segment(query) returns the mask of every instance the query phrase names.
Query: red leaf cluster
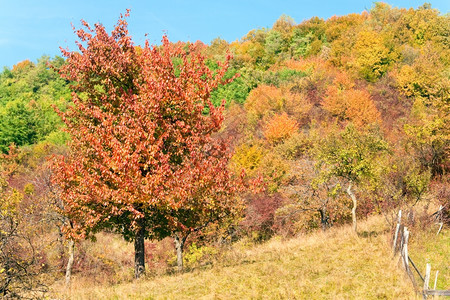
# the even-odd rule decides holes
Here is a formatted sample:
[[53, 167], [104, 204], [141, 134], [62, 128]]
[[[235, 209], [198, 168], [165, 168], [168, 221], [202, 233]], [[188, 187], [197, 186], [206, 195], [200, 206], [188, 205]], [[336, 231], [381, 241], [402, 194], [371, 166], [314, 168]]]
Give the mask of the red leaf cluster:
[[85, 29], [77, 29], [79, 52], [62, 51], [68, 62], [59, 70], [62, 76], [75, 82], [73, 97], [74, 105], [66, 112], [59, 112], [72, 138], [70, 146], [72, 150], [70, 157], [57, 159], [54, 181], [62, 187], [62, 197], [65, 204], [65, 213], [73, 220], [70, 234], [74, 237], [83, 237], [104, 227], [112, 227], [126, 237], [132, 239], [135, 232], [144, 226], [148, 237], [164, 237], [176, 231], [190, 231], [237, 211], [239, 207], [233, 200], [235, 194], [243, 185], [233, 179], [227, 168], [229, 156], [226, 144], [222, 141], [213, 139], [211, 135], [220, 129], [223, 119], [223, 107], [215, 108], [210, 101], [210, 93], [220, 85], [227, 82], [223, 79], [230, 57], [214, 72], [208, 68], [200, 51], [194, 51], [195, 45], [189, 45], [188, 49], [182, 45], [169, 43], [167, 36], [163, 37], [161, 46], [135, 46], [128, 34], [126, 19], [121, 18], [110, 36], [99, 23], [93, 29], [84, 21]]

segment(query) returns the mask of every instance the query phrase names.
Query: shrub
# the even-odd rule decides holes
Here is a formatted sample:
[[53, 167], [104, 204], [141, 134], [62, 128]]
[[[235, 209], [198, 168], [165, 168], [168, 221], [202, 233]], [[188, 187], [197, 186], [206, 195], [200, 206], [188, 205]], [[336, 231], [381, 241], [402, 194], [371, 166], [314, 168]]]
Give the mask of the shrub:
[[281, 142], [291, 137], [294, 133], [298, 132], [299, 127], [297, 122], [289, 117], [286, 113], [281, 113], [283, 114], [278, 114], [272, 117], [267, 124], [264, 129], [264, 135], [267, 141], [272, 144], [276, 144]]

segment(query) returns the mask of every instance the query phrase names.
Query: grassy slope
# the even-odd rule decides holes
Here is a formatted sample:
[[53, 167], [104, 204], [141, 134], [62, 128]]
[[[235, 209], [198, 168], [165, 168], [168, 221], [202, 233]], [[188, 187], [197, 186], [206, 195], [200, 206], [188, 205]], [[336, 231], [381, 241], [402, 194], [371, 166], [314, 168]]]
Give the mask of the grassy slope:
[[416, 299], [411, 284], [393, 259], [388, 244], [388, 234], [384, 229], [381, 218], [377, 217], [360, 223], [360, 237], [356, 238], [349, 227], [331, 229], [325, 233], [321, 232], [285, 241], [274, 239], [265, 244], [251, 247], [242, 244], [236, 246], [211, 267], [178, 275], [168, 275], [126, 284], [98, 287], [76, 286], [56, 297], [75, 299], [199, 299], [322, 299]]
[[[444, 227], [444, 230], [438, 235], [436, 235], [438, 228], [437, 224], [433, 224], [421, 232], [418, 232], [413, 228], [410, 234], [410, 241], [408, 247], [409, 255], [418, 268], [422, 275], [425, 277], [426, 263], [431, 263], [431, 270], [430, 287], [433, 288], [435, 280], [436, 271], [439, 270], [438, 280], [435, 288], [441, 290], [450, 289], [450, 229]], [[417, 283], [421, 286], [424, 285], [418, 275], [414, 272]]]

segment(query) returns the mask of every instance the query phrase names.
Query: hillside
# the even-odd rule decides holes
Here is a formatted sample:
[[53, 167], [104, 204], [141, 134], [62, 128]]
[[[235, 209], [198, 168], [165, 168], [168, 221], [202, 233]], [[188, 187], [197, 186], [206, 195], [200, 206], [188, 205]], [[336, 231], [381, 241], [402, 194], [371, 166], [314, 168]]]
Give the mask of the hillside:
[[[415, 299], [412, 285], [403, 270], [399, 268], [392, 256], [388, 242], [389, 234], [380, 217], [372, 217], [361, 223], [361, 234], [356, 238], [349, 225], [286, 240], [277, 239], [255, 246], [251, 244], [238, 243], [211, 264], [180, 275], [169, 275], [152, 277], [131, 283], [109, 286], [93, 286], [85, 283], [80, 286], [75, 281], [71, 291], [60, 294], [56, 293], [57, 297], [66, 297], [73, 299], [254, 299]], [[441, 242], [448, 241], [449, 231], [443, 233], [448, 237]]]
[[[410, 253], [422, 272], [427, 262], [441, 272], [438, 289], [449, 288], [450, 164], [450, 48], [448, 40], [450, 17], [426, 4], [415, 9], [397, 8], [380, 2], [364, 12], [324, 19], [313, 17], [298, 23], [284, 14], [269, 28], [252, 29], [242, 39], [230, 42], [217, 38], [209, 43], [172, 41], [165, 34], [159, 44], [136, 45], [127, 27], [134, 15], [127, 10], [110, 32], [105, 25], [75, 24], [79, 50], [61, 49], [63, 57], [43, 57], [36, 62], [25, 60], [0, 72], [0, 295], [7, 297], [40, 297], [49, 293], [68, 298], [246, 298], [370, 298], [405, 299], [414, 297], [407, 279], [392, 258], [389, 242], [400, 208], [404, 213], [404, 225], [411, 230]], [[436, 223], [444, 229], [436, 236]]]

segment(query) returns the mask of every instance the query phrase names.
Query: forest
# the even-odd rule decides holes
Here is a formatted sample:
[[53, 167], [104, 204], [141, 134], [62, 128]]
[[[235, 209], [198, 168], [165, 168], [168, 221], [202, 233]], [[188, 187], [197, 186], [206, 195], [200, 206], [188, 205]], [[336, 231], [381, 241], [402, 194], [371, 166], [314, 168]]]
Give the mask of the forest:
[[0, 296], [7, 298], [42, 298], [77, 284], [107, 286], [167, 276], [181, 276], [215, 266], [238, 244], [252, 250], [277, 240], [286, 241], [350, 226], [348, 233], [356, 243], [372, 230], [359, 224], [379, 217], [385, 234], [394, 230], [399, 209], [406, 215], [408, 228], [425, 235], [434, 222], [433, 213], [441, 207], [443, 252], [440, 267], [442, 290], [450, 287], [448, 243], [450, 218], [449, 154], [450, 150], [449, 84], [450, 80], [450, 17], [425, 4], [415, 9], [396, 8], [377, 1], [369, 11], [324, 19], [314, 17], [297, 24], [290, 16], [283, 15], [269, 28], [254, 29], [239, 40], [230, 42], [218, 38], [210, 42], [171, 42], [166, 35], [158, 45], [135, 45], [127, 27], [128, 12], [121, 16], [110, 34], [101, 24], [90, 25], [85, 22], [75, 32], [79, 39], [77, 51], [62, 50], [61, 57], [42, 57], [36, 62], [25, 60], [0, 72]]

